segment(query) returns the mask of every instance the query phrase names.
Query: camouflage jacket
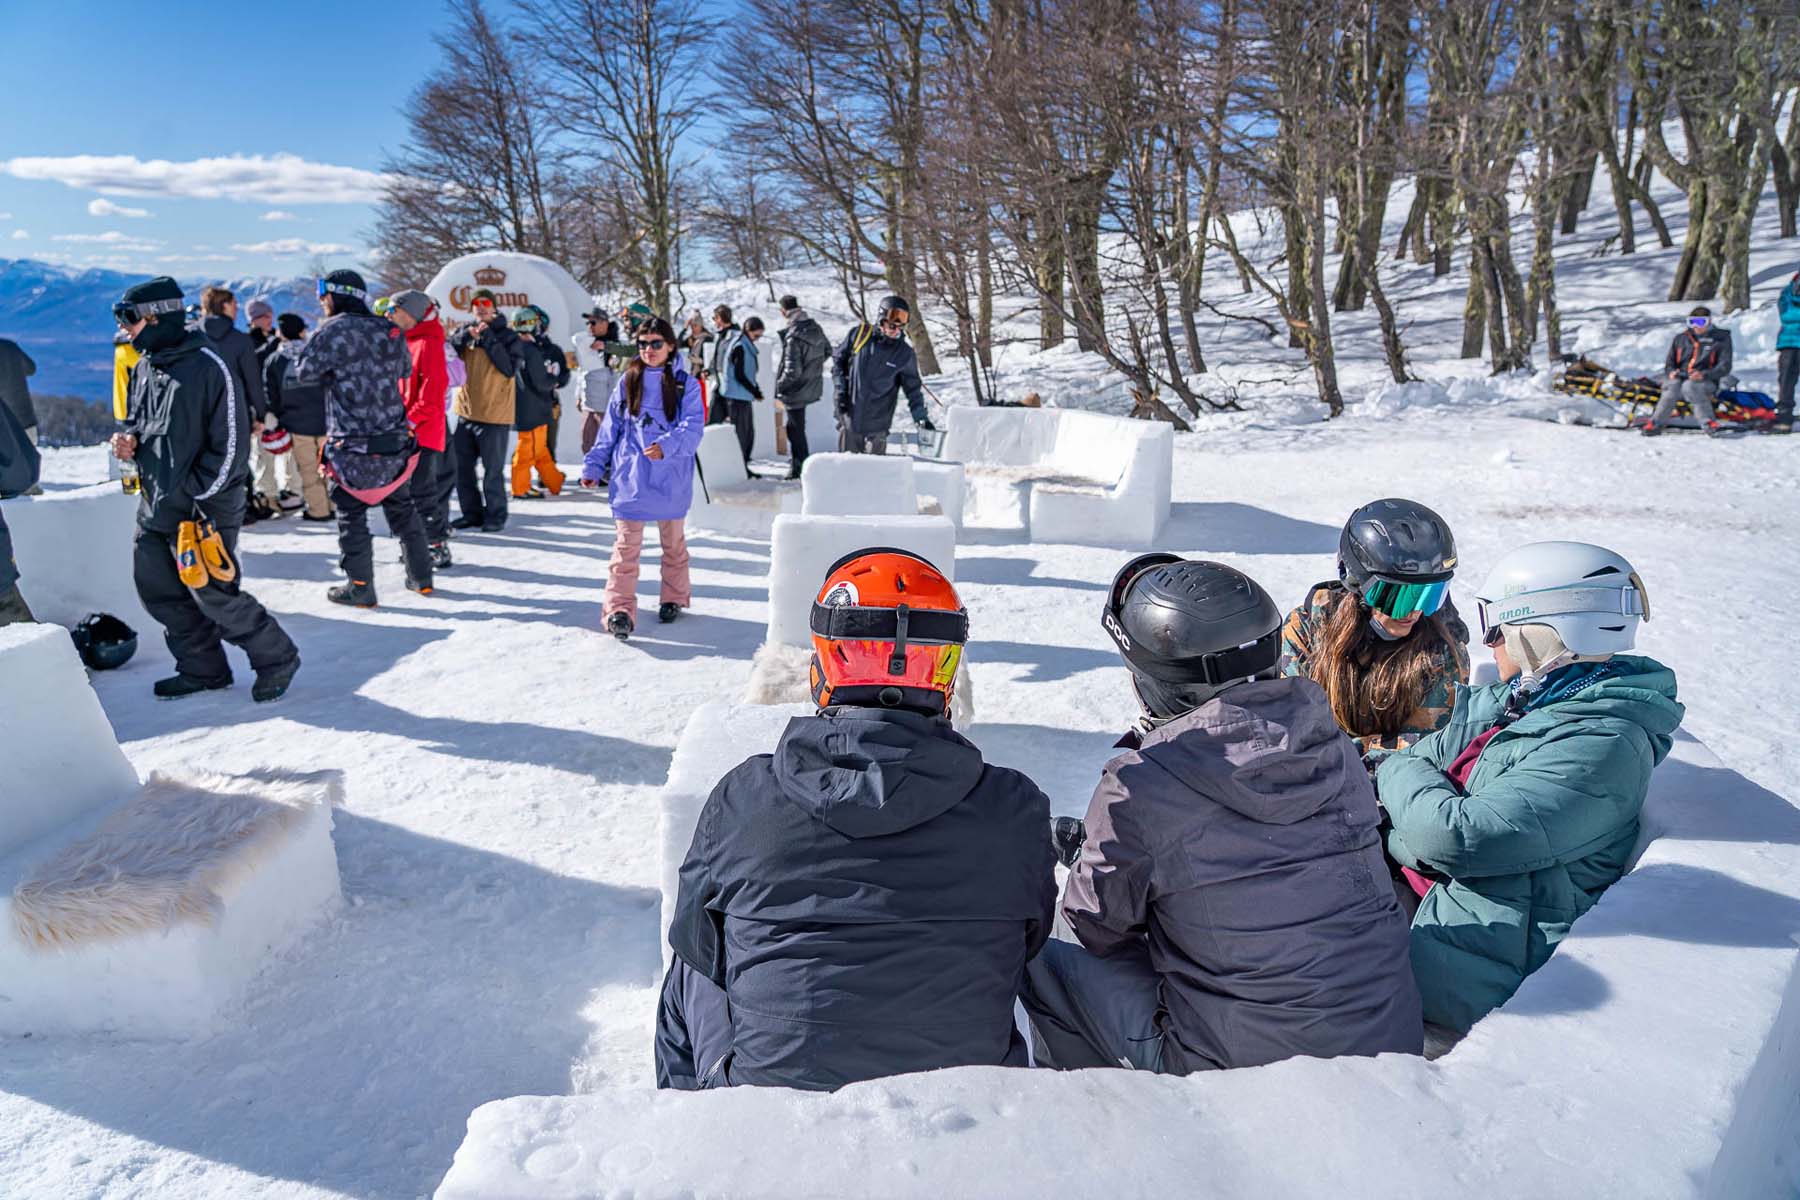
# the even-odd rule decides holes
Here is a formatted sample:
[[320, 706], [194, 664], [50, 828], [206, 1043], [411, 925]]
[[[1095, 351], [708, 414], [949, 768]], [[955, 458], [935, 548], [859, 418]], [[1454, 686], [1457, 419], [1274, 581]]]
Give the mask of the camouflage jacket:
[[[1423, 699], [1399, 734], [1385, 735], [1346, 730], [1364, 754], [1399, 750], [1444, 726], [1451, 716], [1458, 684], [1467, 684], [1470, 676], [1469, 631], [1452, 603], [1447, 600], [1440, 614], [1450, 634], [1450, 647], [1439, 655], [1435, 676]], [[1340, 582], [1315, 584], [1305, 602], [1290, 613], [1283, 625], [1280, 670], [1283, 675], [1312, 677], [1311, 662], [1315, 640], [1337, 602], [1354, 602]]]
[[401, 329], [385, 318], [345, 312], [323, 320], [289, 368], [294, 381], [323, 385], [327, 431], [324, 457], [336, 477], [352, 488], [377, 489], [399, 477], [417, 448], [398, 381], [412, 373], [411, 355]]

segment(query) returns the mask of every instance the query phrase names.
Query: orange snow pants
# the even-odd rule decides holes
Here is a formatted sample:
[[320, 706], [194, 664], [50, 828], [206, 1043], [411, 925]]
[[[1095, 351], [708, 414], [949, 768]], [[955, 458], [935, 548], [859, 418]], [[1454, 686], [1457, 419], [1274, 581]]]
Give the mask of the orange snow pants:
[[548, 425], [541, 425], [532, 429], [519, 431], [511, 468], [511, 487], [513, 498], [523, 497], [530, 487], [533, 467], [551, 495], [560, 494], [565, 478], [555, 463], [547, 438]]

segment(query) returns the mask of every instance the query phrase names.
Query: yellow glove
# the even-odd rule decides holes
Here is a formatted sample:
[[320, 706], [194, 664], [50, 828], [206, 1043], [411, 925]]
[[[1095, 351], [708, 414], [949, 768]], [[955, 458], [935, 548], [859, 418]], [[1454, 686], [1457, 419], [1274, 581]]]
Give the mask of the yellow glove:
[[203, 518], [198, 522], [200, 560], [207, 575], [217, 582], [230, 583], [236, 579], [237, 569], [227, 550], [222, 537], [210, 521]]
[[179, 576], [183, 584], [191, 589], [198, 589], [205, 586], [208, 580], [208, 574], [201, 560], [199, 546], [200, 538], [195, 521], [181, 522], [178, 528], [175, 551]]

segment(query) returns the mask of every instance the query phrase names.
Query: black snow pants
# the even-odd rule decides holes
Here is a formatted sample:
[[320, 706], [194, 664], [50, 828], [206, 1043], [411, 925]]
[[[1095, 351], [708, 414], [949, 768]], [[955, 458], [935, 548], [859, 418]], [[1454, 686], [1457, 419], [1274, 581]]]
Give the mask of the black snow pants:
[[[367, 517], [370, 506], [334, 482], [331, 488], [331, 500], [337, 512], [341, 566], [351, 581], [372, 583], [374, 566], [373, 545]], [[409, 481], [396, 489], [380, 504], [390, 530], [401, 543], [408, 581], [421, 586], [431, 586], [432, 566], [423, 524], [415, 507]]]
[[[221, 642], [229, 642], [245, 652], [256, 672], [291, 663], [297, 656], [297, 648], [282, 628], [253, 596], [242, 590], [241, 563], [238, 577], [227, 584], [211, 579], [200, 589], [189, 589], [180, 579], [175, 554], [175, 535], [138, 528], [134, 543], [133, 574], [138, 595], [147, 612], [164, 628], [166, 642], [181, 674], [209, 684], [230, 683], [232, 673]], [[218, 527], [218, 532], [233, 562], [237, 562], [237, 527]]]
[[654, 1050], [656, 1087], [683, 1090], [730, 1086], [727, 1071], [733, 1039], [728, 999], [721, 988], [677, 957], [667, 973], [658, 1009]]
[[[465, 520], [497, 528], [507, 520], [510, 489], [507, 455], [512, 425], [462, 420], [455, 430], [456, 485], [459, 507]], [[483, 475], [478, 488], [477, 481], [478, 467]]]

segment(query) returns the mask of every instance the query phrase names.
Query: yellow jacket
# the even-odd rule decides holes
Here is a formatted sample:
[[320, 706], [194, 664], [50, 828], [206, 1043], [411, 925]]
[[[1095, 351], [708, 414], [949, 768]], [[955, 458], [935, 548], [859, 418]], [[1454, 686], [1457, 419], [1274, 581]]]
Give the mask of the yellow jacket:
[[142, 356], [128, 341], [115, 344], [113, 379], [113, 407], [115, 419], [122, 421], [126, 419], [131, 373]]

